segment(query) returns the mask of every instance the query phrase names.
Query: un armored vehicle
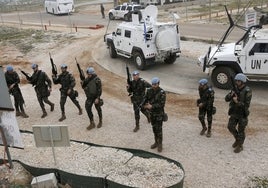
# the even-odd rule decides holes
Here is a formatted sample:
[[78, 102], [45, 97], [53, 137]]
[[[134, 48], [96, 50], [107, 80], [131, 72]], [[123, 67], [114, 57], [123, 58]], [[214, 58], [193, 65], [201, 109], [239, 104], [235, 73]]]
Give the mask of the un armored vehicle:
[[111, 58], [115, 58], [119, 56], [125, 57], [133, 60], [137, 68], [141, 70], [144, 70], [148, 64], [159, 62], [163, 62], [169, 64], [173, 64], [179, 56], [181, 52], [180, 49], [180, 40], [179, 29], [177, 24], [173, 22], [167, 23], [161, 23], [156, 21], [157, 13], [157, 8], [153, 5], [148, 5], [142, 13], [142, 17], [140, 20], [138, 14], [134, 14], [132, 18], [132, 22], [123, 22], [118, 25], [115, 32], [105, 35], [104, 39], [108, 47]]
[[[202, 67], [203, 71], [211, 75], [211, 79], [213, 84], [217, 87], [223, 89], [228, 89], [232, 87], [232, 79], [237, 73], [241, 73], [245, 74], [250, 81], [268, 81], [268, 28], [264, 28], [260, 25], [254, 25], [248, 28], [247, 28], [244, 34], [237, 42], [224, 44], [222, 40], [217, 46], [209, 49], [207, 53], [199, 58], [199, 63]], [[233, 27], [234, 27], [233, 22], [229, 14], [230, 24], [228, 31]], [[225, 39], [226, 35], [222, 38]]]

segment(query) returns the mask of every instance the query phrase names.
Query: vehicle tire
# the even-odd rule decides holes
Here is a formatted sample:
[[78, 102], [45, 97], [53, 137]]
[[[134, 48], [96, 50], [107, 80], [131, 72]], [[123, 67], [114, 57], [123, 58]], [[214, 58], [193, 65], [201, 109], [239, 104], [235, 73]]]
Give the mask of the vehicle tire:
[[231, 89], [232, 87], [232, 83], [231, 78], [235, 76], [235, 72], [232, 68], [220, 66], [221, 67], [216, 67], [213, 71], [211, 77], [213, 85], [217, 87], [217, 88], [224, 89]]
[[134, 52], [133, 59], [134, 57], [134, 62], [137, 68], [137, 69], [142, 70], [144, 70], [146, 67], [146, 62], [144, 57], [142, 53], [140, 52]]
[[109, 45], [109, 53], [111, 58], [116, 58], [117, 57], [117, 53], [115, 49], [114, 44], [110, 42]]
[[172, 54], [163, 61], [167, 64], [173, 64], [176, 60], [177, 56], [176, 58], [176, 54]]
[[110, 20], [114, 20], [115, 18], [113, 14], [111, 13], [109, 13], [109, 18]]

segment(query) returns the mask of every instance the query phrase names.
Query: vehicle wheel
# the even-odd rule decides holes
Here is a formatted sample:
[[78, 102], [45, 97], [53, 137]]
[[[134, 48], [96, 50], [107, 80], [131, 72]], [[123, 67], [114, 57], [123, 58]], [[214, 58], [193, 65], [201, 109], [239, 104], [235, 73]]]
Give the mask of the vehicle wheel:
[[213, 84], [217, 87], [221, 89], [231, 89], [232, 87], [232, 83], [231, 78], [234, 77], [235, 73], [233, 69], [228, 67], [216, 67], [213, 71], [211, 76]]
[[113, 43], [109, 43], [109, 53], [111, 58], [116, 58], [117, 56], [117, 52], [116, 51]]
[[112, 13], [109, 13], [109, 18], [110, 20], [114, 20], [115, 18]]
[[136, 66], [139, 70], [144, 70], [146, 67], [146, 62], [144, 57], [142, 53], [138, 52], [135, 52], [133, 56], [134, 60], [134, 62]]
[[171, 55], [163, 61], [167, 64], [173, 64], [176, 60], [177, 56], [176, 58], [176, 54], [171, 54]]

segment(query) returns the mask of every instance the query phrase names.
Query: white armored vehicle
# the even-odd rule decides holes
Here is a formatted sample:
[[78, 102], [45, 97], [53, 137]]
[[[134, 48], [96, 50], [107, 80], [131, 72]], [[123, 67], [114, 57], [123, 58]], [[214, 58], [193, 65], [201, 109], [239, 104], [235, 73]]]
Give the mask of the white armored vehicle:
[[132, 18], [132, 22], [123, 22], [118, 25], [114, 33], [105, 35], [105, 41], [109, 49], [110, 57], [115, 58], [118, 56], [122, 56], [128, 58], [132, 58], [138, 69], [144, 70], [148, 64], [158, 62], [163, 62], [169, 64], [174, 63], [176, 59], [180, 54], [180, 42], [179, 29], [177, 24], [173, 22], [167, 23], [161, 23], [156, 21], [157, 13], [158, 12], [156, 6], [152, 5], [148, 5], [142, 13], [142, 17], [140, 20], [138, 14], [134, 14]]
[[224, 89], [229, 89], [232, 85], [231, 80], [237, 73], [241, 73], [245, 74], [250, 81], [268, 81], [268, 29], [264, 29], [259, 25], [252, 26], [248, 28], [242, 38], [235, 43], [223, 44], [223, 40], [226, 38], [227, 34], [234, 24], [229, 14], [228, 15], [230, 22], [230, 26], [222, 40], [218, 45], [213, 48], [209, 48], [208, 53], [204, 55], [199, 58], [200, 65], [202, 66], [204, 72], [208, 73], [212, 72], [211, 79], [214, 85], [219, 88]]

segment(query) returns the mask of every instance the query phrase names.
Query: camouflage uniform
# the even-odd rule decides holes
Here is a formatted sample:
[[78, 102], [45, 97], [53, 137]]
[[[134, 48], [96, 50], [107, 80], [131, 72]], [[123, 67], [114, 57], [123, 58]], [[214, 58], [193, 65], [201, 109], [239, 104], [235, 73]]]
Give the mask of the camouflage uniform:
[[150, 147], [153, 149], [157, 147], [158, 147], [158, 151], [161, 152], [162, 150], [162, 143], [163, 137], [162, 128], [163, 122], [164, 110], [166, 99], [166, 94], [164, 90], [159, 87], [157, 89], [153, 89], [153, 88], [148, 89], [145, 96], [146, 102], [153, 106], [152, 107], [150, 111], [151, 115], [151, 123], [154, 135], [155, 141], [155, 143]]
[[[67, 96], [69, 96], [69, 97], [75, 105], [79, 110], [79, 115], [83, 114], [82, 113], [82, 110], [79, 103], [76, 99], [77, 95], [73, 88], [74, 88], [76, 83], [75, 80], [75, 79], [72, 74], [67, 71], [63, 72], [57, 77], [55, 76], [51, 77], [53, 78], [53, 83], [56, 84], [61, 84], [60, 92], [61, 94], [60, 102], [60, 106], [62, 113], [62, 118], [59, 119], [59, 121], [66, 119], [64, 106], [66, 102], [67, 98]], [[67, 92], [70, 88], [71, 91], [69, 95], [67, 93]]]
[[89, 118], [91, 123], [88, 129], [90, 129], [95, 127], [94, 119], [93, 115], [92, 110], [93, 103], [94, 104], [98, 114], [99, 118], [99, 123], [97, 127], [100, 128], [102, 125], [102, 113], [101, 104], [100, 102], [96, 104], [94, 103], [96, 99], [99, 99], [100, 101], [100, 97], [102, 93], [102, 84], [100, 78], [95, 74], [94, 74], [90, 77], [88, 77], [81, 83], [84, 90], [87, 98], [85, 103], [85, 107]]
[[[20, 79], [18, 75], [15, 71], [10, 72], [6, 71], [8, 72], [5, 72], [5, 77], [7, 85], [9, 89], [9, 93], [14, 96], [14, 100], [16, 112], [16, 116], [18, 116], [22, 115], [22, 117], [27, 118], [29, 117], [25, 112], [23, 107], [24, 101], [21, 91], [18, 84], [20, 83]], [[12, 88], [10, 88], [12, 84], [14, 84], [16, 85]]]
[[132, 88], [131, 86], [132, 92], [131, 101], [133, 104], [133, 110], [134, 110], [136, 126], [133, 131], [135, 132], [139, 129], [140, 111], [146, 116], [149, 123], [150, 123], [150, 115], [149, 111], [143, 108], [139, 108], [139, 107], [143, 100], [143, 98], [145, 95], [146, 88], [150, 88], [151, 86], [151, 84], [150, 84], [143, 79], [141, 78], [137, 79], [139, 80], [132, 80]]
[[[199, 120], [200, 121], [202, 126], [202, 130], [199, 135], [203, 135], [204, 134], [206, 130], [208, 130], [207, 135], [207, 137], [210, 137], [211, 133], [212, 121], [213, 110], [214, 96], [214, 90], [210, 87], [206, 86], [204, 89], [199, 87], [199, 94], [200, 98], [197, 101], [197, 105], [201, 104], [200, 103], [204, 104], [200, 107], [199, 108], [199, 112], [198, 116]], [[208, 128], [206, 127], [205, 118], [206, 114], [207, 116]]]
[[51, 81], [45, 72], [44, 72], [40, 70], [36, 70], [31, 77], [30, 82], [34, 87], [35, 85], [35, 90], [37, 97], [38, 101], [43, 112], [43, 115], [40, 117], [43, 118], [46, 116], [47, 116], [47, 111], [46, 113], [44, 102], [50, 105], [50, 110], [53, 111], [54, 109], [54, 104], [50, 101], [48, 99], [50, 93], [49, 89], [51, 89], [52, 82]]
[[[235, 144], [234, 142], [233, 147], [240, 146], [242, 146], [244, 142], [245, 138], [245, 129], [248, 123], [249, 108], [252, 96], [252, 92], [250, 88], [248, 86], [244, 86], [244, 87], [240, 89], [237, 98], [238, 96], [238, 103], [234, 103], [232, 92], [228, 93], [225, 98], [225, 102], [229, 102], [229, 109], [228, 113], [229, 117], [228, 128], [230, 132], [231, 132], [235, 139]], [[239, 126], [236, 128], [237, 124]]]

